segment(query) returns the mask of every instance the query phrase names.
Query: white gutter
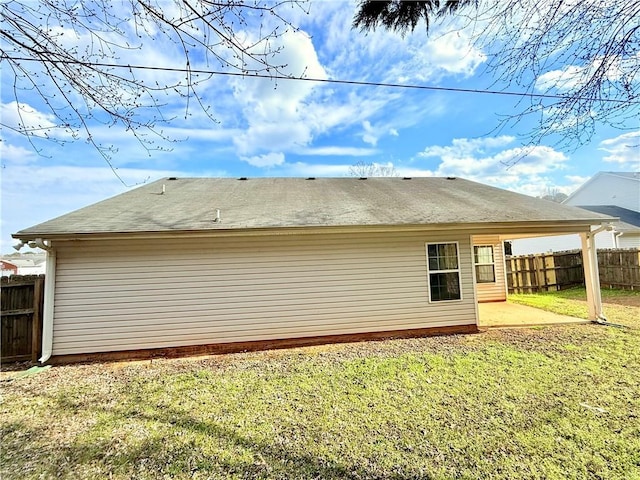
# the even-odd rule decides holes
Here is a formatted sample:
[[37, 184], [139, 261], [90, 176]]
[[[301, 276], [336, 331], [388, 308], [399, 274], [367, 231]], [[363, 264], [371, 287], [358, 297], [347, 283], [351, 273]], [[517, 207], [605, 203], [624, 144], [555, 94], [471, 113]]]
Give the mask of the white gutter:
[[52, 356], [53, 332], [54, 298], [55, 289], [56, 267], [56, 253], [55, 249], [45, 243], [41, 238], [37, 238], [35, 241], [31, 241], [27, 244], [32, 248], [37, 247], [46, 251], [46, 263], [44, 293], [43, 318], [42, 345], [42, 355], [38, 362], [44, 363]]

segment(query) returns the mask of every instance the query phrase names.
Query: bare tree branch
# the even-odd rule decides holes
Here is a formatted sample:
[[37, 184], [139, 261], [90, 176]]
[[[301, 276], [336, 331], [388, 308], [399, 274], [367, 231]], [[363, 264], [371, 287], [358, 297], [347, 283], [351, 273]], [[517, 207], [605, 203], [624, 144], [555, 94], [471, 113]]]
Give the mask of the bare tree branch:
[[428, 30], [432, 23], [449, 15], [455, 16], [457, 27], [472, 32], [475, 45], [488, 55], [487, 68], [496, 81], [490, 88], [508, 89], [514, 87], [529, 93], [541, 93], [561, 97], [556, 99], [533, 97], [521, 100], [516, 111], [502, 116], [495, 131], [516, 126], [525, 119], [533, 118], [537, 126], [521, 134], [526, 144], [535, 145], [548, 138], [560, 147], [577, 147], [592, 138], [599, 123], [623, 129], [637, 128], [637, 122], [628, 121], [640, 117], [640, 2], [632, 0], [525, 0], [440, 2], [436, 0], [406, 3], [416, 4], [401, 14], [398, 1], [373, 2], [362, 1], [354, 19], [354, 25], [366, 31], [373, 30], [378, 26], [402, 32], [413, 31], [420, 21], [424, 21]]
[[348, 174], [350, 176], [362, 178], [375, 177], [397, 177], [399, 174], [392, 163], [385, 164], [369, 163], [361, 161], [349, 167]]
[[[275, 62], [280, 49], [274, 41], [287, 31], [296, 29], [282, 13], [288, 7], [304, 8], [305, 0], [260, 0], [215, 2], [207, 0], [129, 0], [125, 1], [95, 0], [76, 2], [65, 0], [10, 0], [0, 4], [0, 57], [4, 75], [13, 75], [13, 95], [20, 120], [17, 125], [0, 120], [0, 124], [27, 137], [33, 146], [35, 138], [46, 138], [62, 144], [80, 138], [92, 144], [116, 172], [111, 160], [115, 148], [96, 142], [90, 128], [97, 122], [106, 126], [120, 126], [133, 135], [148, 151], [160, 149], [153, 138], [171, 141], [159, 128], [175, 118], [165, 116], [165, 108], [172, 97], [182, 98], [186, 117], [193, 101], [213, 121], [212, 107], [204, 97], [204, 86], [214, 75], [191, 70], [195, 66], [209, 68], [213, 65], [230, 72], [283, 74], [284, 66]], [[143, 50], [144, 44], [155, 40], [168, 41], [180, 54], [187, 73], [167, 72], [155, 79], [134, 74], [134, 70], [104, 66], [108, 63], [126, 65], [122, 58]], [[32, 124], [28, 113], [33, 96], [39, 98], [42, 124]], [[266, 28], [256, 38], [247, 34], [249, 17]]]

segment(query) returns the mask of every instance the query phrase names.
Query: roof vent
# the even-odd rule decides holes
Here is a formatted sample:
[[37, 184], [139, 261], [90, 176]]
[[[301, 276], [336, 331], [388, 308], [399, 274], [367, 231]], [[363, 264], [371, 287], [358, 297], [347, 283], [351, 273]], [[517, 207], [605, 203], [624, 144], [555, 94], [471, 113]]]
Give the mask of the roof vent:
[[306, 178], [306, 180], [314, 180], [317, 178], [315, 177], [310, 177]]
[[360, 177], [359, 180], [367, 180], [367, 177]]
[[247, 177], [240, 177], [238, 180], [242, 181], [246, 181], [247, 179]]
[[177, 180], [177, 177], [168, 177], [168, 180], [172, 181]]
[[403, 180], [410, 180], [413, 178], [411, 177], [403, 177]]
[[457, 177], [449, 176], [445, 178], [448, 180], [456, 180], [456, 178]]

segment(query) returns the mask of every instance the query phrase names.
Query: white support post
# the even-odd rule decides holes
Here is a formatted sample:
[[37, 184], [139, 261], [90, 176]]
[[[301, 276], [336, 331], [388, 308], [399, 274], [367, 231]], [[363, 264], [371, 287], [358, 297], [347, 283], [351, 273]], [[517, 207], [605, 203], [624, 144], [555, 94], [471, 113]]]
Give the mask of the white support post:
[[582, 254], [588, 309], [588, 315], [590, 320], [596, 320], [603, 316], [601, 295], [597, 257], [597, 251], [595, 245], [595, 239], [592, 233], [586, 232], [580, 234], [582, 246]]

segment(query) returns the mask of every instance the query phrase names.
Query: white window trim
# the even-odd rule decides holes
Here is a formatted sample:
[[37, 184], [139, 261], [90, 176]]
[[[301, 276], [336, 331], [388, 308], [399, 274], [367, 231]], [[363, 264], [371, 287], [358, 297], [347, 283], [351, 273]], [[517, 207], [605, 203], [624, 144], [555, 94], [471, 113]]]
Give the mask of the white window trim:
[[[478, 285], [487, 284], [493, 284], [497, 283], [496, 268], [496, 262], [495, 249], [494, 245], [490, 244], [478, 244], [473, 246], [472, 251], [472, 255], [474, 275], [475, 280]], [[476, 263], [476, 247], [490, 247], [492, 254], [493, 262], [489, 263]], [[477, 277], [477, 273], [476, 266], [489, 266], [489, 265], [493, 266], [494, 279], [492, 282], [486, 281], [479, 281]]]
[[[425, 254], [427, 274], [426, 277], [427, 282], [428, 298], [429, 303], [437, 304], [450, 303], [459, 303], [463, 301], [463, 289], [460, 256], [460, 249], [458, 241], [439, 241], [437, 242], [427, 242], [425, 245]], [[432, 300], [431, 295], [431, 289], [430, 274], [433, 273], [457, 273], [460, 287], [460, 299], [442, 300]], [[445, 244], [456, 244], [456, 250], [458, 269], [439, 270], [431, 271], [429, 267], [429, 256], [428, 247], [431, 245], [441, 245]]]

